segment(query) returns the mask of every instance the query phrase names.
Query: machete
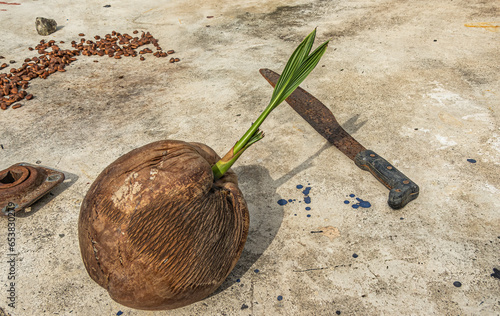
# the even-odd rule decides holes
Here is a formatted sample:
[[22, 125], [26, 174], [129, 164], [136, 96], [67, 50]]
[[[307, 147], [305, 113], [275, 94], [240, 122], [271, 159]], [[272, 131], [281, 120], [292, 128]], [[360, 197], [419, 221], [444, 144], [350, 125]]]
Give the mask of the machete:
[[[365, 148], [342, 128], [335, 118], [333, 114], [326, 106], [313, 96], [301, 88], [299, 86], [286, 100], [289, 105], [313, 127], [318, 133], [324, 137], [348, 157], [354, 161], [357, 166], [363, 170], [368, 171], [378, 180], [390, 190], [388, 201], [389, 206], [394, 209], [399, 209], [418, 197], [420, 187], [398, 170], [391, 164], [373, 151]], [[259, 69], [262, 76], [274, 87], [278, 80], [280, 75], [273, 71], [268, 69]]]

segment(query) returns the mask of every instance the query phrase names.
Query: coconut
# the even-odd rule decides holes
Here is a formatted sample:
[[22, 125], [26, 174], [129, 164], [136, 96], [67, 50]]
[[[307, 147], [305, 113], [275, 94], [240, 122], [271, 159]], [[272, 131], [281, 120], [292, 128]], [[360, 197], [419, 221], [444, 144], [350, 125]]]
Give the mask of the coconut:
[[119, 158], [102, 171], [90, 188], [82, 203], [78, 228], [81, 254], [88, 273], [93, 280], [106, 289], [113, 300], [128, 307], [150, 310], [178, 308], [203, 299], [218, 288], [232, 270], [241, 255], [248, 233], [249, 219], [248, 210], [234, 172], [230, 170], [215, 182], [211, 166], [221, 159], [211, 148], [203, 144], [171, 140], [165, 140], [152, 143], [131, 151]]

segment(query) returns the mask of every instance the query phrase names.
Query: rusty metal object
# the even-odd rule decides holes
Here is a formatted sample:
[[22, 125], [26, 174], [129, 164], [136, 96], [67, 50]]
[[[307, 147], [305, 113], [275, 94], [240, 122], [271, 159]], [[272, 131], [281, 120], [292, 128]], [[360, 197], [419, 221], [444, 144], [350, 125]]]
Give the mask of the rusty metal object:
[[64, 174], [58, 171], [51, 169], [26, 163], [18, 163], [4, 170], [0, 171], [0, 210], [2, 215], [6, 215], [12, 209], [16, 212], [20, 211], [29, 206], [39, 199], [64, 180]]
[[[419, 193], [419, 188], [417, 184], [412, 181], [383, 158], [371, 150], [368, 150], [357, 141], [342, 128], [335, 118], [332, 112], [322, 103], [302, 88], [298, 87], [286, 100], [288, 104], [312, 126], [318, 133], [324, 137], [348, 157], [354, 161], [357, 166], [363, 170], [368, 171], [379, 181], [390, 190], [388, 202], [389, 206], [394, 209], [399, 209], [418, 197]], [[280, 75], [273, 71], [268, 69], [261, 69], [260, 72], [269, 83], [274, 87], [278, 80]]]

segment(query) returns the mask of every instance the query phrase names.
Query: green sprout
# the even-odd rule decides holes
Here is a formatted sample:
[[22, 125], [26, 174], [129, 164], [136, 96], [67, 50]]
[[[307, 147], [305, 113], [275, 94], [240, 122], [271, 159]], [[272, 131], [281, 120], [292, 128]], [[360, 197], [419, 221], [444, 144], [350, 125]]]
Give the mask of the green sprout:
[[280, 104], [300, 85], [316, 66], [326, 50], [329, 41], [324, 42], [310, 54], [316, 35], [316, 29], [309, 34], [295, 50], [289, 59], [275, 87], [269, 104], [259, 117], [246, 132], [241, 138], [222, 159], [212, 166], [212, 170], [214, 175], [214, 181], [222, 177], [226, 171], [230, 168], [246, 149], [263, 138], [265, 134], [258, 129], [270, 113]]

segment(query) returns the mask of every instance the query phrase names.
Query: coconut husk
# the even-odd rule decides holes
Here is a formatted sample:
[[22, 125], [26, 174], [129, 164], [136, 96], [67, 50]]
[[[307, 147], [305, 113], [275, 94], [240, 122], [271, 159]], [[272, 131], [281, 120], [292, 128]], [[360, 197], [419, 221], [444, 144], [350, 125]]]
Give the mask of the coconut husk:
[[204, 144], [167, 140], [152, 143], [136, 149], [119, 158], [102, 171], [90, 188], [82, 204], [78, 225], [80, 249], [84, 264], [91, 278], [108, 291], [111, 298], [119, 303], [132, 308], [153, 310], [178, 308], [203, 299], [218, 288], [234, 267], [242, 252], [248, 233], [249, 218], [247, 206], [238, 185], [235, 173], [231, 170], [214, 183], [211, 166], [221, 158], [210, 148]]

